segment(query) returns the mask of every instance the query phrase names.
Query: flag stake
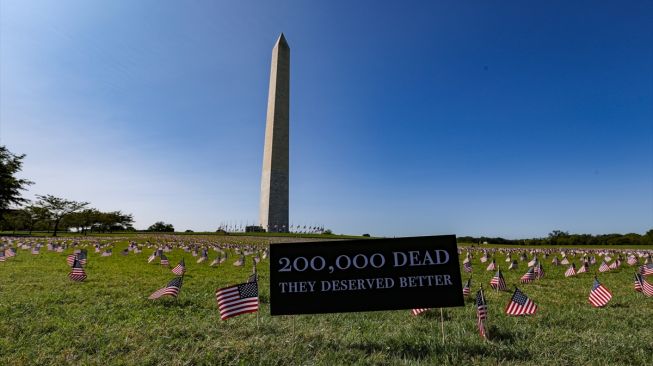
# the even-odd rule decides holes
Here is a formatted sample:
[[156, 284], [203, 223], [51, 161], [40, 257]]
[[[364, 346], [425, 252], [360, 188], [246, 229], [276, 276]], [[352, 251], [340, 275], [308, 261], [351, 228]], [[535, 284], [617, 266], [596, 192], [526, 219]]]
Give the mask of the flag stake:
[[444, 325], [443, 308], [440, 308], [441, 318], [440, 316], [441, 323], [442, 341], [443, 346], [445, 341]]

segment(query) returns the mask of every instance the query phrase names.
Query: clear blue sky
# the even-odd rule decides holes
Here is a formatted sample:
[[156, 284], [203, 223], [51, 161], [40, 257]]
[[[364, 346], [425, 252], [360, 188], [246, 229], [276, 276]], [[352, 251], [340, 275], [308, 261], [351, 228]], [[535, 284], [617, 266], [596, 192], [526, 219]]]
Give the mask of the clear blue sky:
[[257, 218], [271, 49], [280, 32], [284, 32], [291, 48], [291, 146], [290, 217], [293, 224], [321, 224], [339, 233], [395, 236], [441, 234], [504, 236], [510, 238], [544, 236], [555, 228], [576, 233], [644, 232], [653, 227], [653, 1], [503, 1], [424, 1], [420, 2], [284, 1], [1, 1], [0, 8], [0, 142], [16, 153], [27, 153], [23, 175], [36, 182], [26, 195], [51, 194], [90, 202], [99, 209], [133, 212], [138, 229], [162, 219], [179, 229], [215, 230], [220, 222], [253, 223]]

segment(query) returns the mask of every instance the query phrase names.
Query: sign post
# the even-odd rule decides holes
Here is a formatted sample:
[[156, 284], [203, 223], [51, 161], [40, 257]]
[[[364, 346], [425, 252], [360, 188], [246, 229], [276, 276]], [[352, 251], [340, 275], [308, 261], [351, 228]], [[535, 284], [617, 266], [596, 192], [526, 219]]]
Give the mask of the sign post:
[[271, 315], [308, 314], [451, 307], [463, 306], [462, 286], [455, 235], [385, 239], [352, 240], [332, 242], [282, 243], [270, 245], [270, 307]]

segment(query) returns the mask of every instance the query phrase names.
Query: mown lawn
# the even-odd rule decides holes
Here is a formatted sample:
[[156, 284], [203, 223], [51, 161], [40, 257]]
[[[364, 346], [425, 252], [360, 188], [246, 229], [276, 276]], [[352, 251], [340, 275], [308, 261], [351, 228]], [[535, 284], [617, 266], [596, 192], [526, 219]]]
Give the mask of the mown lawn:
[[[476, 326], [475, 309], [472, 299], [466, 299], [466, 307], [443, 309], [445, 337], [443, 344], [439, 309], [412, 318], [408, 310], [362, 313], [270, 317], [267, 261], [259, 265], [261, 304], [258, 327], [256, 315], [250, 314], [223, 321], [219, 317], [214, 296], [216, 288], [245, 281], [251, 270], [251, 264], [245, 267], [232, 266], [235, 256], [231, 255], [228, 262], [215, 268], [195, 263], [195, 258], [179, 249], [167, 254], [173, 267], [183, 256], [189, 268], [179, 298], [151, 301], [146, 297], [174, 277], [169, 268], [145, 263], [152, 250], [147, 248], [140, 254], [119, 255], [128, 242], [124, 241], [115, 245], [112, 257], [101, 257], [89, 249], [88, 278], [84, 283], [74, 283], [67, 278], [68, 268], [64, 259], [72, 250], [61, 253], [42, 251], [38, 257], [20, 249], [18, 255], [0, 265], [0, 365], [124, 364], [129, 365], [305, 364], [334, 365], [368, 364], [452, 365], [499, 364], [544, 365], [648, 365], [653, 364], [653, 300], [633, 290], [633, 268], [625, 265], [618, 270], [598, 277], [613, 292], [614, 298], [607, 308], [595, 309], [588, 304], [587, 298], [597, 265], [592, 266], [590, 273], [566, 280], [563, 275], [566, 266], [553, 267], [549, 259], [544, 261], [546, 277], [534, 283], [518, 286], [540, 306], [536, 316], [524, 318], [507, 317], [502, 313], [512, 293], [486, 291], [489, 309], [490, 342], [480, 339]], [[485, 271], [486, 264], [479, 264], [478, 256], [474, 259], [473, 294], [482, 282], [486, 289], [494, 272]], [[526, 263], [521, 261], [519, 271], [503, 270], [507, 283], [512, 287], [526, 270]], [[500, 254], [496, 262], [507, 269]], [[209, 262], [217, 255], [211, 250]]]

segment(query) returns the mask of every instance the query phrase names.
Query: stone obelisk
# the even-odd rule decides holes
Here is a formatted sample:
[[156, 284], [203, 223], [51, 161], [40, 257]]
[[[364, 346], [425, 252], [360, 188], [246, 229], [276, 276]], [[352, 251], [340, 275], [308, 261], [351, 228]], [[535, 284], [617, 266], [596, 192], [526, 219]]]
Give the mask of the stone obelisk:
[[266, 231], [286, 232], [289, 228], [289, 107], [290, 50], [283, 33], [281, 34], [272, 51], [271, 69], [266, 123], [264, 152], [261, 185], [260, 210], [259, 214], [260, 224]]

